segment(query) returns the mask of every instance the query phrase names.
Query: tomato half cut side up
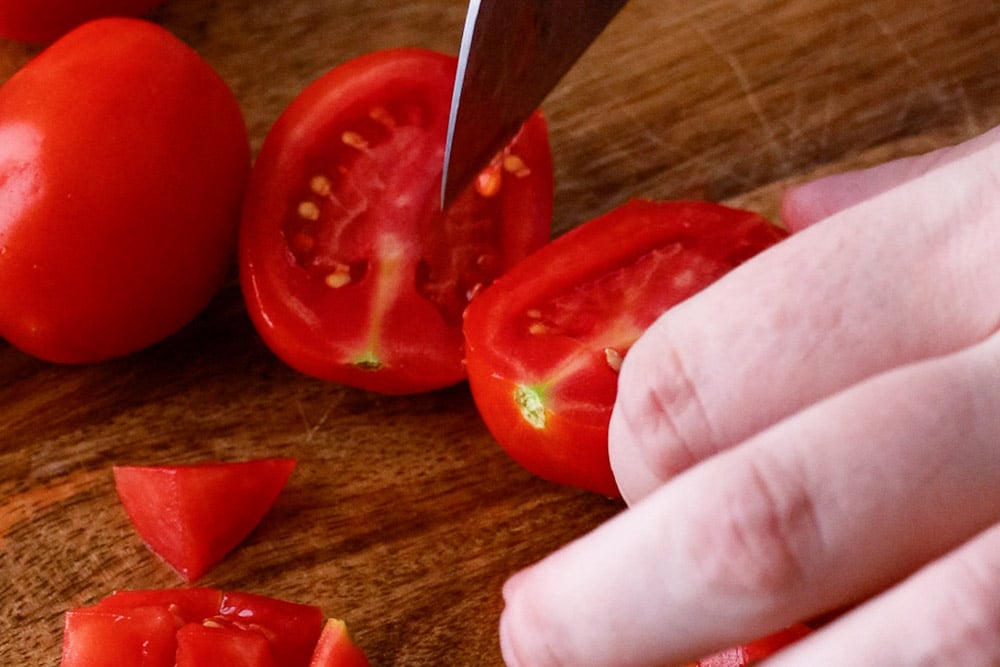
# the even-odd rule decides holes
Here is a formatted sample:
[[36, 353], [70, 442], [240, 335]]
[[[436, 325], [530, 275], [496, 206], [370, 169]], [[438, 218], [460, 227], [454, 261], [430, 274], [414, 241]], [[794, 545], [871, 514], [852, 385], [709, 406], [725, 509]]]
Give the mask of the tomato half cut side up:
[[544, 478], [611, 496], [619, 496], [608, 461], [607, 434], [611, 411], [617, 391], [618, 370], [630, 346], [657, 317], [751, 257], [785, 237], [787, 233], [757, 214], [706, 202], [658, 202], [635, 200], [564, 234], [510, 270], [479, 295], [467, 309], [464, 324], [469, 381], [479, 412], [499, 444], [528, 470]]
[[397, 394], [427, 391], [456, 383], [465, 378], [461, 317], [469, 299], [508, 268], [550, 239], [552, 202], [552, 167], [545, 120], [536, 112], [483, 174], [442, 213], [439, 200], [449, 101], [457, 62], [452, 56], [417, 49], [393, 49], [364, 55], [337, 67], [311, 84], [293, 101], [268, 133], [254, 168], [245, 203], [240, 242], [240, 280], [251, 319], [267, 345], [289, 365], [309, 375], [383, 393]]

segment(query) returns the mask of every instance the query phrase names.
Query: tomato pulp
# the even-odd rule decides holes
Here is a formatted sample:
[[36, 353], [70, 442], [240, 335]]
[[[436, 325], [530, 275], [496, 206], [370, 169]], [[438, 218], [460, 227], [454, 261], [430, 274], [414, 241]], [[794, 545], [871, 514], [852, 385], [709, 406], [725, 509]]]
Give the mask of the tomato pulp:
[[465, 378], [461, 316], [470, 298], [508, 268], [549, 239], [552, 207], [552, 167], [545, 120], [536, 112], [483, 175], [445, 211], [440, 210], [439, 194], [450, 97], [457, 62], [454, 57], [417, 49], [395, 49], [364, 55], [335, 68], [306, 88], [275, 123], [262, 146], [247, 193], [240, 238], [241, 281], [250, 316], [267, 345], [290, 366], [310, 375], [384, 393], [412, 393], [451, 385]]
[[660, 315], [787, 234], [758, 215], [706, 202], [653, 202], [636, 200], [567, 232], [511, 269], [471, 303], [465, 314], [466, 355], [470, 386], [481, 415], [500, 445], [525, 468], [545, 478], [613, 496], [619, 495], [608, 461], [607, 431], [617, 388], [618, 369], [631, 344]]

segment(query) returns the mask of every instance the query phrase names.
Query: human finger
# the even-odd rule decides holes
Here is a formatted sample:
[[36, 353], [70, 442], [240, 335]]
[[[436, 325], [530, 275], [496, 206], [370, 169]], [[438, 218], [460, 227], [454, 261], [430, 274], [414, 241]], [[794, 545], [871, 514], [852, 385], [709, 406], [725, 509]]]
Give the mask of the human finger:
[[510, 667], [597, 666], [639, 667], [680, 663], [870, 597], [1000, 519], [1000, 382], [1000, 332], [983, 343], [953, 354], [898, 368], [866, 380], [787, 419], [742, 444], [683, 473], [610, 522], [511, 579], [505, 589], [506, 606], [500, 627], [504, 653]]
[[782, 653], [767, 663], [768, 667], [810, 667], [829, 664], [879, 667], [915, 665], [949, 667], [978, 667], [997, 664], [1000, 653], [1000, 524], [997, 524], [878, 597], [852, 610], [819, 632]]
[[962, 158], [943, 162], [937, 169], [846, 210], [791, 237], [739, 267], [696, 296], [666, 312], [628, 351], [619, 377], [618, 394], [609, 429], [609, 454], [619, 487], [627, 502], [634, 502], [677, 473], [836, 391], [887, 369], [961, 349], [988, 336], [1000, 323], [1000, 272], [995, 269], [1000, 248], [1000, 135], [992, 142], [962, 148]]
[[929, 153], [895, 160], [869, 168], [823, 177], [792, 188], [785, 192], [781, 202], [781, 220], [794, 233], [844, 210], [924, 175], [949, 162], [960, 159], [970, 152], [986, 148], [1000, 137], [1000, 127], [978, 136], [961, 145], [944, 147]]

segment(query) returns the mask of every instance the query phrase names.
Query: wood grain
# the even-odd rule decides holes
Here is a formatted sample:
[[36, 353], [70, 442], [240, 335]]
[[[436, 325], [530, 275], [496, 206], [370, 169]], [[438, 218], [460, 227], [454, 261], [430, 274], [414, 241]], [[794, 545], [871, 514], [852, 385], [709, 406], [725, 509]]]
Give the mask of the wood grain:
[[[0, 665], [58, 665], [63, 610], [94, 601], [116, 588], [179, 586], [181, 580], [142, 546], [115, 498], [109, 466], [292, 455], [301, 462], [275, 507], [249, 539], [199, 583], [308, 601], [346, 618], [375, 665], [500, 665], [495, 629], [504, 577], [620, 511], [620, 503], [535, 480], [504, 457], [483, 427], [464, 385], [415, 397], [383, 397], [313, 380], [288, 369], [263, 346], [246, 317], [238, 289], [231, 283], [195, 322], [163, 343], [128, 358], [94, 366], [66, 367], [41, 363], [0, 342]], [[633, 0], [543, 105], [550, 123], [556, 170], [555, 231], [561, 232], [632, 197], [721, 199], [775, 216], [780, 192], [790, 182], [957, 142], [1000, 123], [1000, 4], [993, 0], [847, 0]], [[170, 0], [152, 16], [202, 53], [233, 87], [243, 107], [255, 150], [279, 112], [308, 82], [335, 64], [374, 49], [406, 45], [456, 53], [465, 6], [457, 0]], [[39, 49], [0, 40], [0, 81], [9, 76]]]

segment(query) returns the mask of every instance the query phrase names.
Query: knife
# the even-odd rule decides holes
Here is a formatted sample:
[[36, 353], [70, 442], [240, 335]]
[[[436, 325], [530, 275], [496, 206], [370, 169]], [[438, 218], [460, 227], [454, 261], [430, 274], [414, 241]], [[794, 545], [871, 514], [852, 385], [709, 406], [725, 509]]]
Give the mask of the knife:
[[441, 192], [442, 209], [450, 204], [472, 179], [515, 134], [524, 122], [624, 5], [627, 0], [471, 0], [467, 11], [451, 104], [445, 151]]

